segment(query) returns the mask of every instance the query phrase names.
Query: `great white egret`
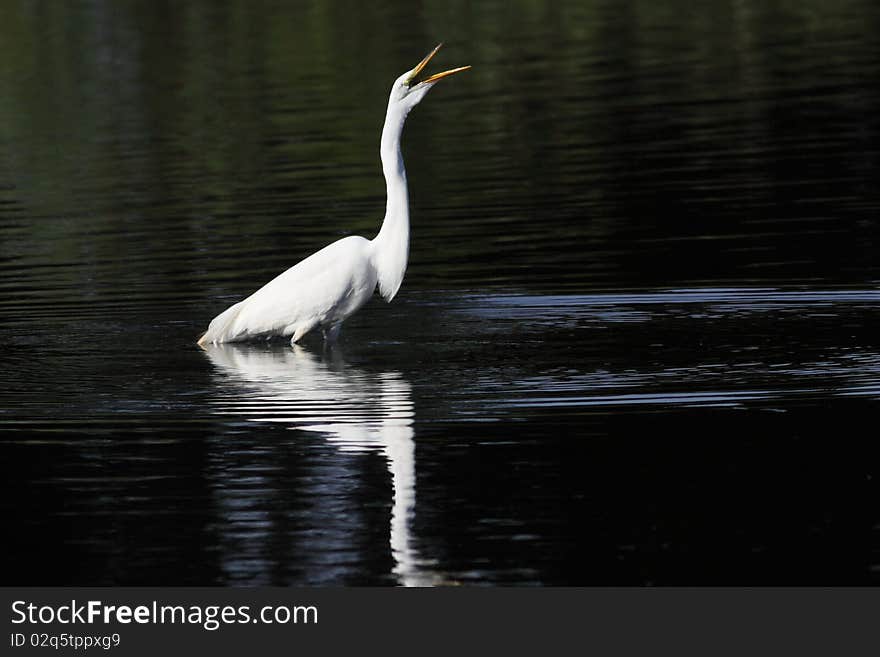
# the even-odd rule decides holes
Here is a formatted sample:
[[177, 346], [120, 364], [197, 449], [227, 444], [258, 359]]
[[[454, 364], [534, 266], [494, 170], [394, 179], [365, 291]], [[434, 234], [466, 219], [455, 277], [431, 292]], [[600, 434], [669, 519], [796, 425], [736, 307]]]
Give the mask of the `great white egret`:
[[333, 343], [337, 338], [343, 322], [370, 299], [377, 285], [383, 298], [390, 303], [399, 289], [407, 266], [409, 242], [409, 209], [406, 174], [400, 147], [401, 134], [407, 115], [439, 80], [470, 68], [465, 66], [438, 73], [416, 83], [416, 78], [439, 49], [439, 44], [416, 66], [399, 77], [392, 85], [381, 140], [380, 152], [387, 192], [386, 214], [379, 232], [372, 241], [359, 236], [345, 237], [321, 249], [276, 277], [245, 299], [231, 306], [212, 320], [207, 330], [198, 341], [199, 345], [240, 341], [257, 337], [290, 336], [292, 345], [316, 327], [321, 327], [326, 342]]

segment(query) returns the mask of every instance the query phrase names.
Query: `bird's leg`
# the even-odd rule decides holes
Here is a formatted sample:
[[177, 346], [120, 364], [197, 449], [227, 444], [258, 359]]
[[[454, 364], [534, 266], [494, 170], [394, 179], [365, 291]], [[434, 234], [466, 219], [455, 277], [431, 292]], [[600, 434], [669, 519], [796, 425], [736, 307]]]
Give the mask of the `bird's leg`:
[[310, 331], [315, 327], [315, 322], [309, 323], [301, 324], [297, 327], [292, 336], [290, 341], [291, 347], [296, 343]]
[[333, 345], [337, 341], [339, 334], [341, 330], [342, 323], [340, 322], [327, 327], [323, 327], [323, 334], [326, 345]]

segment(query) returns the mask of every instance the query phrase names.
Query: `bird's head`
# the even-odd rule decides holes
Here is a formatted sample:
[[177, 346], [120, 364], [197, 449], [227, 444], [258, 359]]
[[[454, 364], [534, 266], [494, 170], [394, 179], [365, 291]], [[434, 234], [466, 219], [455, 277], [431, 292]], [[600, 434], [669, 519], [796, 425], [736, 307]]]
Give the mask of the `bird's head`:
[[393, 84], [388, 104], [398, 106], [407, 113], [420, 102], [431, 88], [441, 79], [471, 68], [469, 65], [441, 72], [419, 81], [418, 76], [443, 44], [439, 44], [412, 69], [400, 76]]

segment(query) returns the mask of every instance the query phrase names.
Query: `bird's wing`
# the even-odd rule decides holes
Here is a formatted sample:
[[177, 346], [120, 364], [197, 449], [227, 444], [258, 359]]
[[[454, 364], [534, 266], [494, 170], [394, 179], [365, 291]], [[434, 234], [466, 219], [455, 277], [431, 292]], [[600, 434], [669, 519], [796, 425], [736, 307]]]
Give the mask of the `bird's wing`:
[[[362, 237], [352, 236], [337, 241], [306, 258], [273, 279], [242, 302], [227, 331], [226, 341], [254, 336], [272, 334], [291, 335], [299, 325], [314, 325], [332, 314], [352, 292], [353, 286], [369, 284], [369, 242]], [[371, 288], [375, 287], [374, 275]]]

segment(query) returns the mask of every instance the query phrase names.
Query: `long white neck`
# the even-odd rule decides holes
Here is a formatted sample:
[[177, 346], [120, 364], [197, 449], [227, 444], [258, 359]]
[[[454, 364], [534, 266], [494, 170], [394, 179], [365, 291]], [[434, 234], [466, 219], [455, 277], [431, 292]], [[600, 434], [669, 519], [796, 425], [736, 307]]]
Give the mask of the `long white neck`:
[[407, 266], [409, 245], [409, 207], [406, 174], [400, 146], [402, 132], [406, 117], [407, 111], [398, 105], [389, 104], [382, 133], [380, 153], [387, 190], [387, 199], [386, 212], [380, 231], [373, 241], [373, 263], [377, 270], [380, 293], [387, 301], [391, 301], [401, 286]]

